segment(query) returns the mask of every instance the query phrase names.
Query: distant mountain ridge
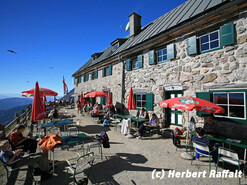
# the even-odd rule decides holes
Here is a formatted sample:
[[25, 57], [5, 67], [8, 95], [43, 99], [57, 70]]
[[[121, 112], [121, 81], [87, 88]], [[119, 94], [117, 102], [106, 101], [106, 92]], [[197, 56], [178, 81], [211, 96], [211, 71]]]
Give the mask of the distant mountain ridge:
[[30, 104], [32, 104], [32, 98], [19, 98], [15, 97], [17, 98], [8, 98], [0, 99], [0, 123], [5, 125], [5, 126], [9, 124], [10, 122], [14, 120], [15, 116], [15, 113], [21, 114], [23, 109], [27, 109], [27, 106]]
[[28, 105], [23, 105], [25, 106], [19, 106], [6, 110], [0, 110], [0, 123], [5, 125], [5, 126], [9, 124], [9, 123], [15, 119], [15, 115], [16, 113], [21, 114], [22, 114], [22, 110], [25, 109], [27, 109]]
[[30, 98], [19, 98], [15, 97], [17, 98], [8, 98], [0, 99], [0, 110], [7, 110], [18, 106], [22, 106], [30, 104], [32, 104], [32, 101], [34, 101]]

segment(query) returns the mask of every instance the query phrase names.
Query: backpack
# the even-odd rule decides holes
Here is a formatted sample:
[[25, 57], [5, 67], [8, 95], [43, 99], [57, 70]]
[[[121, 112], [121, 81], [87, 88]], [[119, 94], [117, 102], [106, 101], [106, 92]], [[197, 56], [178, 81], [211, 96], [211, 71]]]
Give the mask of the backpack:
[[104, 131], [103, 131], [99, 134], [101, 135], [96, 135], [96, 139], [100, 141], [103, 145], [104, 148], [110, 148], [109, 139], [109, 138], [106, 132]]

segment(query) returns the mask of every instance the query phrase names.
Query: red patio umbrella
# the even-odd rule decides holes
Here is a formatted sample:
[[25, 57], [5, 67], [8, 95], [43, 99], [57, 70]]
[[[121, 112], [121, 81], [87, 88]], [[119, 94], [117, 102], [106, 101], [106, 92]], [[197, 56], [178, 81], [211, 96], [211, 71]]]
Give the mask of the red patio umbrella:
[[128, 103], [127, 109], [130, 110], [135, 110], [136, 108], [136, 106], [134, 102], [134, 99], [132, 87], [131, 86], [129, 94]]
[[[39, 90], [41, 95], [42, 94], [44, 96], [57, 96], [58, 94], [58, 93], [52, 90], [45, 88], [40, 88]], [[24, 91], [21, 93], [34, 94], [34, 89], [29, 89], [31, 90]]]
[[92, 98], [99, 97], [103, 97], [107, 96], [107, 94], [103, 92], [99, 91], [93, 91], [95, 92], [91, 92], [85, 95], [85, 98]]
[[213, 103], [203, 99], [192, 97], [176, 97], [178, 98], [174, 98], [162, 101], [159, 105], [162, 107], [167, 108], [178, 109], [182, 110], [191, 111], [195, 109], [196, 111], [200, 112], [217, 113], [217, 114], [225, 112], [223, 108]]
[[112, 98], [110, 92], [111, 91], [108, 91], [107, 100], [106, 107], [111, 108], [113, 106], [112, 102]]
[[32, 106], [32, 110], [31, 119], [32, 121], [36, 121], [44, 119], [46, 116], [45, 110], [43, 106], [42, 99], [40, 95], [38, 82], [36, 82], [35, 86], [33, 102]]
[[[213, 103], [203, 99], [191, 97], [187, 96], [189, 97], [179, 97], [166, 100], [163, 101], [159, 103], [160, 106], [166, 108], [177, 109], [189, 111], [195, 110], [200, 112], [217, 113], [224, 113], [225, 111], [223, 108]], [[189, 131], [189, 126], [187, 123], [186, 147], [186, 153], [181, 154], [181, 157], [188, 158], [186, 159], [191, 159], [191, 156], [187, 154], [187, 146]], [[188, 114], [188, 121], [189, 119], [189, 112]]]

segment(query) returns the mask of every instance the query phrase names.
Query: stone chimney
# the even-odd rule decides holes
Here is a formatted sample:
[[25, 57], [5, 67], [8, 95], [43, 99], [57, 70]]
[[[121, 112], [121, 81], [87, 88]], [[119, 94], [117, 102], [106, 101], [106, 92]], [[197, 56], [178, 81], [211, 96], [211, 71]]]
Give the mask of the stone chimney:
[[129, 17], [129, 26], [130, 26], [129, 28], [130, 32], [130, 36], [133, 36], [137, 34], [141, 31], [141, 16], [137, 14], [134, 12], [130, 14]]

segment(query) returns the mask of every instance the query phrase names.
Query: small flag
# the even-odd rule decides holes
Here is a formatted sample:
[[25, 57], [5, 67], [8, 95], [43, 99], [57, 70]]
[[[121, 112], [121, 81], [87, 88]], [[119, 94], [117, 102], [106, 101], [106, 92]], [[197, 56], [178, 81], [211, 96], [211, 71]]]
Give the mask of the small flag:
[[66, 83], [65, 82], [64, 76], [63, 77], [64, 92], [64, 95], [68, 94], [68, 88]]

